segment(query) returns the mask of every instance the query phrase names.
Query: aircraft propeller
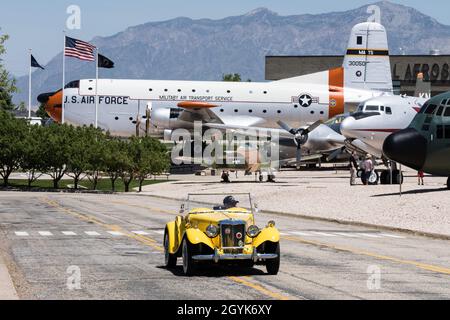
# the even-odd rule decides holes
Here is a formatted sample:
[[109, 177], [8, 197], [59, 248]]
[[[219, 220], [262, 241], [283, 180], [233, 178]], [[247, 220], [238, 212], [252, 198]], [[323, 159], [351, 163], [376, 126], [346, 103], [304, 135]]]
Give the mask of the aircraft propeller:
[[296, 129], [292, 128], [286, 123], [282, 121], [278, 121], [277, 123], [281, 128], [290, 133], [294, 136], [294, 141], [297, 147], [296, 159], [297, 163], [297, 169], [299, 169], [301, 164], [302, 156], [302, 146], [307, 143], [309, 136], [309, 134], [320, 126], [323, 122], [319, 120], [308, 127], [306, 128], [302, 128]]

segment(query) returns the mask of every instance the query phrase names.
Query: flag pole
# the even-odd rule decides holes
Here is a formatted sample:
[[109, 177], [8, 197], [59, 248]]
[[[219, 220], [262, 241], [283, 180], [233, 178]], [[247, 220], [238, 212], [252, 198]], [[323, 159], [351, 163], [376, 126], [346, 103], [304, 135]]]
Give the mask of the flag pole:
[[65, 122], [65, 98], [64, 94], [65, 82], [65, 63], [66, 45], [66, 31], [63, 31], [64, 40], [63, 55], [63, 65], [62, 88], [62, 112], [61, 121], [63, 125]]
[[28, 105], [28, 118], [30, 121], [31, 117], [31, 104], [32, 90], [31, 85], [32, 87], [32, 68], [31, 64], [32, 56], [32, 49], [29, 49], [29, 64], [30, 62], [29, 69], [29, 88]]
[[96, 76], [95, 95], [95, 127], [97, 130], [98, 126], [98, 110], [99, 106], [98, 95], [98, 87], [99, 69], [99, 51], [97, 47], [96, 50]]

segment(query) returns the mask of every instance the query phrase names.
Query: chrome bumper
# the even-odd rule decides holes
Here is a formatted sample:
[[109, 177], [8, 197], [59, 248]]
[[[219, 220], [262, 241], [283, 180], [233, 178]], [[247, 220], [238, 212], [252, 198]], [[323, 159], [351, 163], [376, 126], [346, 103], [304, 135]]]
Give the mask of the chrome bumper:
[[213, 261], [217, 264], [219, 261], [242, 260], [251, 260], [256, 263], [260, 260], [267, 260], [279, 258], [277, 254], [257, 254], [255, 249], [255, 254], [220, 254], [216, 248], [214, 255], [196, 255], [191, 258], [195, 261]]

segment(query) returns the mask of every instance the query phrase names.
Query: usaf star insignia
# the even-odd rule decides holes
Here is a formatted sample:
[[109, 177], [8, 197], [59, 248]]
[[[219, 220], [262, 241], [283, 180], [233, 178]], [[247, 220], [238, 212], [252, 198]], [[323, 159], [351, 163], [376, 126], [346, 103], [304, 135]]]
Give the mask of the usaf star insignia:
[[313, 102], [313, 98], [308, 94], [302, 94], [299, 98], [299, 103], [301, 106], [305, 108], [310, 107]]

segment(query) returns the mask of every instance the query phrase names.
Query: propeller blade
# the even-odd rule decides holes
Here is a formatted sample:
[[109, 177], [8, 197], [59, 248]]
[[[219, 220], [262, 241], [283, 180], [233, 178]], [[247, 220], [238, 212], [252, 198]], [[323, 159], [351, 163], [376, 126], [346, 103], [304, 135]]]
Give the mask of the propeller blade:
[[286, 123], [282, 121], [278, 121], [277, 123], [280, 127], [286, 131], [292, 133], [290, 134], [295, 134], [295, 130], [292, 128]]
[[318, 121], [317, 121], [311, 125], [308, 128], [307, 127], [305, 131], [309, 133], [313, 131], [323, 124], [324, 123], [320, 120]]
[[300, 169], [301, 165], [302, 157], [302, 150], [300, 146], [298, 147], [297, 148], [296, 159], [296, 163], [297, 169]]
[[344, 146], [344, 148], [340, 148], [336, 150], [327, 157], [327, 161], [330, 162], [335, 159], [342, 153], [344, 152], [345, 148]]

